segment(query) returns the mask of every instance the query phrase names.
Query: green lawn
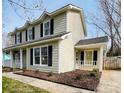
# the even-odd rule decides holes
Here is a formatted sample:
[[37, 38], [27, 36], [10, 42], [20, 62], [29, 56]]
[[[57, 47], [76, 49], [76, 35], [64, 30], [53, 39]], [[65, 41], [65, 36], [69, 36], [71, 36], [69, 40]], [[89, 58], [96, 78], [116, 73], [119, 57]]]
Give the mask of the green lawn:
[[11, 79], [6, 77], [2, 77], [2, 93], [51, 93], [47, 91], [36, 87], [34, 87], [30, 85], [20, 82], [16, 80]]

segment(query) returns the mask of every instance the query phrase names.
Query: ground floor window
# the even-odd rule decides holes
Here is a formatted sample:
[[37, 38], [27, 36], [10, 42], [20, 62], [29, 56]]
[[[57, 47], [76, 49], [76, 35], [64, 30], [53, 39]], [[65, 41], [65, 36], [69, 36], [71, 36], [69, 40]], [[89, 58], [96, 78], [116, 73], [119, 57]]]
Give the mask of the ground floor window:
[[47, 65], [48, 63], [48, 47], [46, 46], [47, 47], [42, 47], [34, 48], [34, 64], [37, 65]]
[[47, 47], [42, 47], [41, 50], [41, 55], [42, 61], [41, 59], [42, 63], [43, 64], [47, 64], [48, 60], [48, 52], [46, 51], [48, 51]]
[[34, 61], [35, 59], [35, 64], [40, 64], [40, 48], [35, 48], [34, 51], [35, 55], [33, 56], [35, 56]]

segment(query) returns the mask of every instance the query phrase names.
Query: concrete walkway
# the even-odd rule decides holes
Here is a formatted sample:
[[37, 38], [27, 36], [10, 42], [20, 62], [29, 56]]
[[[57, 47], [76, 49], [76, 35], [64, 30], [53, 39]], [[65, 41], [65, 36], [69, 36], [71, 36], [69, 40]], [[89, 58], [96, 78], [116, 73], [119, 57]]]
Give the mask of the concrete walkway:
[[53, 93], [95, 93], [92, 91], [90, 91], [82, 89], [72, 87], [64, 85], [51, 82], [47, 81], [34, 78], [23, 76], [14, 74], [10, 72], [11, 73], [3, 73], [3, 77], [4, 76], [17, 80], [27, 84], [31, 84], [30, 85], [45, 89]]
[[103, 71], [99, 86], [97, 88], [97, 93], [121, 93], [121, 71], [109, 70], [105, 70], [107, 71]]
[[[47, 81], [34, 78], [30, 77], [23, 76], [14, 74], [10, 72], [11, 73], [3, 73], [3, 77], [4, 76], [20, 81], [31, 85], [34, 86], [45, 89], [52, 92], [53, 93], [64, 93], [62, 92], [67, 93], [95, 93], [94, 91], [90, 91], [83, 89], [76, 88], [64, 85], [51, 82]], [[97, 92], [98, 93], [121, 93], [121, 78], [120, 80], [121, 76], [121, 71], [113, 71], [107, 70], [109, 71], [103, 71], [99, 86], [98, 85]]]

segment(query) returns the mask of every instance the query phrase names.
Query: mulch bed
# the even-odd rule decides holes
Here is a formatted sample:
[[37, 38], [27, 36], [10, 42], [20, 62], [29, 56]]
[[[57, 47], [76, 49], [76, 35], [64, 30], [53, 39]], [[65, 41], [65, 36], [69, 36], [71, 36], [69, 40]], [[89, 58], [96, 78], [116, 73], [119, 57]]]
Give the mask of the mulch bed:
[[94, 91], [96, 90], [97, 86], [99, 83], [100, 78], [101, 74], [102, 73], [90, 71], [77, 70], [64, 73], [59, 74], [51, 73], [51, 72], [49, 73], [37, 71], [25, 70], [22, 72], [18, 72], [14, 73], [17, 74], [27, 76], [36, 78], [45, 80], [54, 82], [67, 85], [75, 87], [80, 88], [86, 89]]

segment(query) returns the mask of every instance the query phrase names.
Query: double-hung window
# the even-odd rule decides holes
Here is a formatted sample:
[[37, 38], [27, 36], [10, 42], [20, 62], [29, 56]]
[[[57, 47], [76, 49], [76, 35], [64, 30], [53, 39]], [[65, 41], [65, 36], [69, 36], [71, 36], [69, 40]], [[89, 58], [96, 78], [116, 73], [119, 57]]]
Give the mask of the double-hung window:
[[33, 40], [33, 33], [32, 29], [29, 29], [28, 34], [28, 40], [30, 40], [28, 41]]
[[46, 51], [48, 51], [47, 47], [42, 47], [41, 50], [41, 60], [42, 64], [41, 62], [42, 65], [47, 65], [48, 61], [48, 52]]
[[34, 61], [37, 66], [38, 65], [40, 64], [40, 48], [35, 48], [34, 51], [34, 58], [35, 56]]
[[20, 33], [17, 33], [17, 44], [21, 43], [20, 42]]
[[50, 35], [50, 22], [49, 21], [45, 23], [44, 24], [44, 36], [46, 36]]
[[34, 64], [37, 65], [47, 65], [48, 63], [48, 47], [37, 47], [35, 48], [34, 49]]

